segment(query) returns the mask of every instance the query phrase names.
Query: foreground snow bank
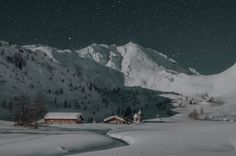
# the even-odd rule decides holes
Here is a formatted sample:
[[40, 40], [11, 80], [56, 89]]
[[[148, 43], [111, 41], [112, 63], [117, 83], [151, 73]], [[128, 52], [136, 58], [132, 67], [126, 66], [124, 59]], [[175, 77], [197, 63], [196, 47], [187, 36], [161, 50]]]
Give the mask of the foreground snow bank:
[[121, 127], [117, 125], [101, 124], [85, 124], [77, 125], [79, 124], [71, 125], [54, 125], [42, 127], [38, 130], [20, 127], [13, 126], [13, 122], [0, 121], [0, 155], [7, 156], [55, 156], [68, 155], [78, 153], [88, 152], [108, 149], [120, 146], [128, 145], [124, 142], [108, 137], [110, 136], [105, 135], [109, 129], [115, 129]]
[[76, 132], [76, 131], [71, 132], [59, 130], [49, 130], [49, 132], [40, 130], [38, 131], [10, 126], [10, 124], [4, 122], [0, 122], [1, 123], [0, 128], [1, 126], [0, 137], [0, 155], [9, 156], [34, 156], [32, 155], [39, 156], [57, 156], [74, 153], [77, 153], [101, 147], [107, 146], [114, 142], [114, 140], [108, 137], [101, 134], [85, 131]]
[[1, 141], [0, 150], [1, 155], [8, 156], [30, 156], [34, 155], [41, 156], [58, 156], [67, 154], [72, 152], [73, 153], [77, 151], [81, 151], [86, 149], [95, 148], [97, 147], [109, 145], [113, 140], [109, 138], [102, 135], [100, 135], [91, 133], [89, 134], [76, 134], [54, 135], [49, 135], [51, 136], [44, 135], [34, 136], [36, 135], [28, 136], [30, 135], [24, 136], [26, 135], [16, 136], [15, 134], [9, 135], [8, 133], [8, 136], [4, 135], [0, 135], [1, 139], [4, 136], [5, 140], [6, 141]]
[[[188, 119], [183, 120], [181, 116], [175, 116], [175, 118], [168, 119], [168, 122], [158, 123], [147, 123], [135, 125], [122, 125], [96, 124], [72, 125], [66, 125], [50, 127], [37, 131], [22, 129], [12, 127], [7, 123], [3, 123], [3, 126], [0, 125], [0, 155], [9, 156], [27, 156], [31, 155], [44, 156], [59, 156], [63, 155], [78, 156], [95, 156], [99, 155], [104, 156], [160, 156], [231, 156], [236, 156], [236, 123], [188, 120]], [[129, 143], [129, 145], [112, 148], [111, 145], [114, 140], [103, 134], [109, 129], [111, 130], [106, 134], [115, 138], [121, 139]], [[100, 130], [101, 134], [95, 132]], [[111, 147], [109, 148], [103, 148], [101, 147]]]
[[199, 121], [183, 121], [185, 122], [171, 123], [150, 123], [138, 125], [134, 125], [118, 129], [109, 134], [110, 136], [123, 139], [131, 144], [129, 146], [125, 146], [103, 151], [99, 151], [86, 153], [82, 153], [81, 155], [88, 156], [98, 155], [107, 156], [119, 156], [123, 155], [130, 156], [160, 156], [191, 156], [215, 156], [217, 155], [232, 156], [236, 155], [235, 146], [236, 148], [236, 124], [232, 123], [221, 122]]

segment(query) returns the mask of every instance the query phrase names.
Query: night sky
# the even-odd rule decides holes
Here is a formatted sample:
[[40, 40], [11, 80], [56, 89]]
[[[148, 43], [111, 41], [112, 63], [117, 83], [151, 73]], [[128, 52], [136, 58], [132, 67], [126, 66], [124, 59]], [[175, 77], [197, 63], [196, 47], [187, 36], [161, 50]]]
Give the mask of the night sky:
[[0, 0], [0, 39], [10, 41], [17, 44], [30, 44], [39, 43], [61, 48], [71, 48], [75, 49], [85, 47], [94, 42], [99, 43], [123, 45], [130, 41], [133, 41], [143, 46], [155, 49], [175, 59], [186, 67], [190, 66], [195, 68], [203, 74], [210, 74], [219, 72], [224, 70], [236, 62], [236, 0], [13, 0]]

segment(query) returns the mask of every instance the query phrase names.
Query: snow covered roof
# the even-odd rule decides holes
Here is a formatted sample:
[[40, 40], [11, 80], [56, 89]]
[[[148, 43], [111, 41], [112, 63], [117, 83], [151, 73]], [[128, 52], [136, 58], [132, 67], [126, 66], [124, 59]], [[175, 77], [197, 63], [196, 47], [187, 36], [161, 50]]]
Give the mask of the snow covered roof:
[[84, 117], [83, 114], [79, 112], [75, 113], [71, 112], [50, 112], [52, 113], [47, 113], [44, 117], [44, 119], [75, 119], [77, 120], [81, 118], [83, 121]]
[[104, 122], [111, 121], [109, 120], [115, 119], [120, 120], [124, 122], [126, 122], [123, 118], [116, 116], [111, 116], [109, 117], [104, 119]]

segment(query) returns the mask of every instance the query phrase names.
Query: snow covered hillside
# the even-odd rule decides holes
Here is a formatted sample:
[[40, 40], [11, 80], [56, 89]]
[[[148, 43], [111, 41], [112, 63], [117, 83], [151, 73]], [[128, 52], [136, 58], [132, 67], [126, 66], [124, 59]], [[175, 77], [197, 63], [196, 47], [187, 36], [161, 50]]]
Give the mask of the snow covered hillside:
[[75, 50], [80, 56], [91, 59], [104, 65], [124, 73], [125, 83], [126, 86], [140, 86], [146, 88], [157, 90], [166, 90], [170, 84], [177, 79], [178, 79], [179, 75], [183, 73], [191, 75], [197, 74], [189, 70], [184, 68], [174, 60], [170, 58], [163, 54], [151, 49], [142, 47], [135, 43], [131, 42], [123, 46], [119, 46], [113, 45], [110, 46], [102, 44], [93, 44], [85, 48], [80, 50]]
[[228, 92], [235, 91], [236, 89], [234, 80], [236, 76], [236, 64], [227, 70], [219, 74], [207, 76], [201, 75], [195, 70], [191, 68], [186, 69], [182, 67], [179, 63], [163, 54], [151, 49], [143, 47], [135, 43], [131, 42], [123, 46], [110, 45], [98, 44], [93, 44], [85, 48], [76, 51], [80, 56], [85, 58], [89, 58], [106, 66], [112, 68], [121, 72], [124, 74], [124, 81], [126, 86], [138, 86], [155, 90], [166, 91], [172, 91], [185, 94], [202, 94], [206, 92], [216, 96], [224, 94]]
[[36, 45], [26, 46], [19, 46], [2, 41], [0, 43], [0, 88], [1, 86], [0, 99], [1, 104], [0, 111], [1, 112], [0, 118], [9, 119], [10, 113], [14, 113], [14, 108], [17, 102], [16, 103], [17, 96], [23, 95], [28, 97], [32, 102], [39, 93], [45, 98], [43, 100], [49, 111], [79, 111], [84, 113], [87, 121], [91, 121], [92, 115], [96, 112], [95, 116], [98, 121], [100, 121], [105, 117], [116, 114], [122, 115], [127, 107], [131, 107], [132, 111], [134, 111], [139, 108], [141, 108], [150, 113], [145, 117], [155, 116], [154, 110], [157, 109], [156, 105], [163, 102], [164, 98], [158, 96], [159, 92], [135, 87], [124, 87], [124, 77], [122, 73], [111, 68], [107, 67], [88, 58], [80, 57], [76, 51], [70, 50], [60, 50], [47, 46]]
[[[15, 97], [20, 94], [26, 94], [32, 97], [38, 94], [38, 92], [43, 92], [49, 106], [50, 110], [57, 110], [70, 111], [77, 110], [87, 112], [91, 118], [93, 112], [100, 110], [99, 120], [105, 116], [118, 113], [116, 112], [124, 112], [125, 107], [132, 106], [133, 110], [140, 108], [145, 108], [148, 113], [148, 116], [157, 114], [153, 108], [161, 103], [158, 91], [167, 92], [174, 92], [190, 96], [207, 94], [216, 97], [236, 93], [235, 81], [236, 73], [236, 65], [221, 73], [207, 76], [201, 75], [191, 68], [184, 68], [179, 63], [163, 54], [151, 49], [143, 47], [135, 43], [131, 42], [123, 46], [99, 44], [93, 44], [85, 48], [78, 50], [62, 50], [44, 45], [30, 45], [22, 46], [12, 45], [2, 40], [0, 48], [1, 55], [0, 60], [0, 66], [1, 70], [0, 77], [1, 89], [5, 91], [1, 93], [2, 108], [10, 110]], [[1, 112], [7, 112], [0, 109]]]
[[[145, 88], [156, 90], [169, 91], [175, 91], [176, 86], [174, 85], [180, 80], [184, 79], [190, 75], [199, 75], [196, 71], [191, 68], [189, 69], [183, 67], [173, 59], [169, 58], [165, 55], [149, 48], [145, 48], [135, 43], [131, 42], [123, 46], [110, 45], [100, 44], [93, 44], [85, 48], [78, 50], [58, 50], [58, 49], [46, 46], [34, 45], [29, 45], [24, 47], [33, 51], [43, 51], [55, 61], [58, 62], [58, 58], [56, 59], [57, 55], [64, 53], [68, 55], [68, 56], [72, 53], [77, 53], [79, 58], [83, 58], [88, 60], [92, 60], [104, 66], [115, 70], [122, 73], [124, 76], [124, 86], [139, 86]], [[65, 62], [64, 58], [60, 61]]]
[[[172, 91], [185, 94], [202, 94], [206, 92], [215, 96], [221, 95], [235, 90], [234, 83], [234, 79], [236, 75], [236, 64], [227, 70], [219, 74], [207, 76], [201, 75], [195, 70], [191, 68], [186, 68], [182, 67], [179, 63], [163, 54], [154, 50], [147, 48], [141, 46], [135, 43], [131, 42], [127, 44], [122, 46], [113, 45], [95, 44], [95, 43], [85, 48], [78, 50], [58, 50], [58, 49], [46, 46], [34, 45], [25, 46], [25, 47], [34, 51], [42, 51], [48, 54], [51, 58], [57, 62], [66, 62], [64, 57], [59, 60], [58, 55], [63, 53], [67, 56], [72, 55], [76, 57], [75, 53], [79, 59], [83, 58], [87, 60], [92, 60], [104, 66], [114, 70], [122, 73], [125, 86], [138, 86], [154, 90], [165, 91], [172, 92]], [[222, 82], [228, 82], [223, 84]]]

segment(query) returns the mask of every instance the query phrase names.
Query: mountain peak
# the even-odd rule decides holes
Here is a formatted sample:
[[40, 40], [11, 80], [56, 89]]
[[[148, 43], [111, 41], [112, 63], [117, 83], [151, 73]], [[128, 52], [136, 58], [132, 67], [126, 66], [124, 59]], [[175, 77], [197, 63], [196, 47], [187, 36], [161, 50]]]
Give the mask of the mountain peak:
[[141, 46], [133, 41], [131, 41], [126, 44], [123, 46], [130, 46], [141, 47]]
[[10, 44], [10, 43], [6, 41], [0, 40], [0, 46], [9, 46]]

